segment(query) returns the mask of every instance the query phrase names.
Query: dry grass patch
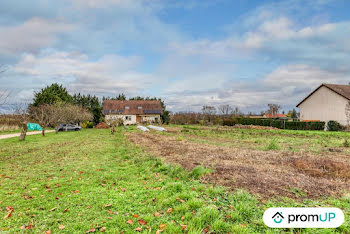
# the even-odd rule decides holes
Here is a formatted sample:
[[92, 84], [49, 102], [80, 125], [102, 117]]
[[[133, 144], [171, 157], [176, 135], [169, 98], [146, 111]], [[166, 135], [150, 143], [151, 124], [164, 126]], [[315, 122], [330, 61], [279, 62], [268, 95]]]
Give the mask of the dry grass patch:
[[258, 194], [262, 197], [271, 197], [286, 196], [297, 199], [301, 198], [315, 198], [327, 195], [339, 196], [346, 190], [350, 190], [349, 175], [349, 163], [343, 155], [339, 157], [342, 161], [333, 159], [337, 155], [332, 152], [332, 158], [325, 158], [320, 161], [320, 156], [302, 153], [271, 151], [264, 151], [223, 147], [212, 145], [189, 142], [185, 140], [179, 141], [176, 137], [149, 133], [137, 133], [128, 133], [127, 135], [130, 141], [141, 146], [147, 151], [159, 157], [163, 158], [166, 162], [179, 164], [188, 170], [191, 170], [200, 164], [211, 169], [215, 172], [205, 178], [203, 181], [226, 186], [232, 189], [240, 188], [244, 188], [253, 193]]

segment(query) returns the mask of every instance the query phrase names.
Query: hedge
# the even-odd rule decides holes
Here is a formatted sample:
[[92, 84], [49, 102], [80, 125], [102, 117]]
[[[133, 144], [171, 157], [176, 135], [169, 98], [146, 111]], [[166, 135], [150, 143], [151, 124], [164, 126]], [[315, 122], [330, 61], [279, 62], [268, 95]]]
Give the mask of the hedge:
[[228, 126], [232, 126], [236, 124], [249, 125], [268, 126], [277, 128], [281, 129], [300, 130], [324, 130], [325, 124], [325, 122], [294, 122], [287, 121], [283, 120], [265, 119], [243, 118], [239, 118], [235, 119], [224, 119], [223, 121], [223, 125]]
[[328, 121], [327, 126], [328, 131], [342, 131], [346, 128], [339, 123], [339, 122], [331, 120], [332, 121]]

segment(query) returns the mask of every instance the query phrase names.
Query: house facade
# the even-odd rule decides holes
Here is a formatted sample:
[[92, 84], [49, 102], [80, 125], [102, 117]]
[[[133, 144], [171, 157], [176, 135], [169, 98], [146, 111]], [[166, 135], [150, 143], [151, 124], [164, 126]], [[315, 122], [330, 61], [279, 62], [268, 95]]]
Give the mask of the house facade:
[[349, 120], [346, 113], [347, 106], [350, 100], [350, 85], [323, 84], [322, 84], [298, 104], [297, 106], [300, 110], [300, 121], [323, 121], [327, 122], [331, 120], [337, 121], [343, 125], [349, 125]]
[[103, 112], [105, 116], [106, 123], [113, 120], [122, 119], [125, 125], [131, 125], [141, 123], [161, 123], [162, 106], [160, 101], [156, 100], [104, 100]]

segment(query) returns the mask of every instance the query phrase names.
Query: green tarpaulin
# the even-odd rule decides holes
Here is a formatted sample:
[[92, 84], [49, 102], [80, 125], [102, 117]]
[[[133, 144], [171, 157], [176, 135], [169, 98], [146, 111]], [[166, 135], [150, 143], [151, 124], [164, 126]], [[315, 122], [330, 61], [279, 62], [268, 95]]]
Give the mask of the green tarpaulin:
[[39, 124], [33, 123], [28, 123], [27, 126], [28, 130], [42, 130], [41, 126]]

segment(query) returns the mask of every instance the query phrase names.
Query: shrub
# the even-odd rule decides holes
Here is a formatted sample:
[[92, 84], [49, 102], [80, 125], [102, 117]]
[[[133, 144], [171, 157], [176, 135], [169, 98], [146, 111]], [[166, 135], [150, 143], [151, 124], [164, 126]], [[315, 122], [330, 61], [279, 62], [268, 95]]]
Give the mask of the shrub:
[[96, 129], [108, 129], [109, 127], [109, 125], [105, 123], [100, 123], [96, 125]]
[[281, 129], [298, 130], [324, 130], [325, 122], [301, 122], [293, 121], [293, 122], [281, 120], [267, 119], [262, 119], [242, 118], [232, 120], [236, 123], [232, 124], [231, 120], [225, 120], [224, 120], [223, 124], [228, 126], [232, 126], [237, 123], [239, 124], [246, 125], [247, 125], [269, 126]]
[[332, 121], [328, 121], [327, 126], [327, 130], [330, 131], [340, 131], [344, 130], [344, 126], [342, 126], [339, 122], [331, 120]]
[[93, 128], [94, 124], [92, 121], [85, 121], [81, 124], [82, 128]]
[[343, 147], [348, 147], [346, 148], [350, 147], [350, 144], [348, 140], [346, 138], [343, 143]]
[[235, 117], [234, 119], [224, 119], [223, 121], [223, 125], [226, 126], [233, 126], [238, 123], [238, 121]]

